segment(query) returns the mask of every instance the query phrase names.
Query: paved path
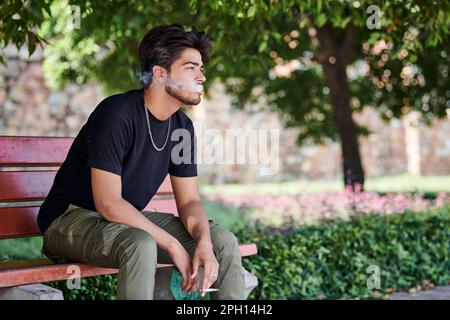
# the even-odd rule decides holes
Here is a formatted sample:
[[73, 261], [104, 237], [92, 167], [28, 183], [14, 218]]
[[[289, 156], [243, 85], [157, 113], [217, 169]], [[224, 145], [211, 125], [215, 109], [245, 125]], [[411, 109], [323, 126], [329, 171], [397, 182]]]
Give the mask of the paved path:
[[414, 293], [410, 293], [404, 292], [394, 293], [390, 296], [390, 300], [450, 300], [450, 285], [448, 286], [438, 286], [430, 290], [421, 291]]

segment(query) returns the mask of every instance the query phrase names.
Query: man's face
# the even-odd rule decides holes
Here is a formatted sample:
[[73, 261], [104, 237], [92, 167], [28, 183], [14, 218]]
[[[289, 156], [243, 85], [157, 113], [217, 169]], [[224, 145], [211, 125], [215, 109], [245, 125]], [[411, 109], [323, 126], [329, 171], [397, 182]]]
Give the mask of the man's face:
[[182, 102], [183, 104], [192, 105], [196, 105], [200, 103], [203, 90], [199, 92], [195, 92], [195, 85], [202, 85], [206, 79], [203, 73], [203, 68], [202, 57], [198, 50], [191, 48], [187, 48], [182, 51], [180, 58], [175, 61], [171, 66], [170, 74], [168, 74], [168, 81], [166, 82], [165, 89], [168, 94]]

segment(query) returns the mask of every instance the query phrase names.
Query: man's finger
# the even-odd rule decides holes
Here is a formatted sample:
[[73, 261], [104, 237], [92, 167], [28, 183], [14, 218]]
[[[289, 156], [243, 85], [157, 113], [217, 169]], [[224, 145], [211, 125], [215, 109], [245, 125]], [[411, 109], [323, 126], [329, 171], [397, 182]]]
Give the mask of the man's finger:
[[211, 270], [209, 267], [207, 270], [206, 266], [205, 266], [202, 279], [202, 295], [203, 297], [206, 293], [206, 288], [208, 288], [209, 282], [209, 275], [211, 271]]
[[181, 273], [183, 280], [182, 285], [181, 287], [184, 292], [185, 290], [185, 289], [188, 283], [189, 278], [189, 274], [186, 270], [182, 272]]
[[188, 284], [186, 288], [186, 291], [190, 293], [194, 291], [195, 290], [196, 290], [197, 277], [194, 278], [190, 277], [189, 276], [188, 283]]
[[208, 288], [216, 281], [217, 277], [217, 271], [214, 270], [216, 270], [216, 266], [211, 262], [212, 263], [208, 263], [208, 267], [204, 269], [208, 269], [209, 271], [206, 275], [208, 280], [207, 284], [207, 288]]
[[198, 274], [199, 263], [198, 259], [194, 259], [193, 263], [193, 267], [192, 271], [191, 278], [195, 278]]

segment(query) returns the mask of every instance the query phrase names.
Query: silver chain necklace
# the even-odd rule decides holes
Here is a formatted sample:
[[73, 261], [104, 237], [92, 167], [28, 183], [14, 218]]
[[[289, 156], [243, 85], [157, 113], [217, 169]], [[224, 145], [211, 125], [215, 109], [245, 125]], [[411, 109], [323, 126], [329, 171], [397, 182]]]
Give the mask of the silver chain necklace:
[[167, 134], [166, 139], [164, 145], [160, 148], [158, 148], [154, 142], [151, 131], [150, 123], [148, 113], [149, 112], [144, 102], [144, 104], [146, 118], [150, 139], [154, 147], [157, 151], [159, 151], [163, 150], [167, 143], [170, 131], [171, 123], [171, 115], [169, 118], [169, 122]]

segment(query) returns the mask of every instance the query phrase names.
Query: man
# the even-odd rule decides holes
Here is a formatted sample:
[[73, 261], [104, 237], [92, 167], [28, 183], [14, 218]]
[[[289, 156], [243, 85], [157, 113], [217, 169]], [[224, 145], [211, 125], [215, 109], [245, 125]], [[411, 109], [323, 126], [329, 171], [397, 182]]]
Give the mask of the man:
[[[75, 139], [64, 162], [57, 173], [52, 187], [38, 214], [38, 224], [43, 234], [43, 252], [54, 261], [79, 261], [99, 266], [119, 269], [117, 295], [119, 299], [153, 299], [156, 263], [174, 263], [183, 278], [182, 289], [188, 293], [197, 289], [199, 267], [203, 267], [202, 296], [211, 285], [219, 289], [212, 298], [221, 299], [244, 299], [244, 281], [238, 244], [235, 235], [208, 220], [199, 195], [196, 178], [197, 172], [195, 157], [195, 135], [192, 120], [179, 108], [183, 105], [197, 105], [201, 100], [203, 84], [206, 79], [203, 73], [203, 62], [207, 62], [212, 39], [204, 33], [194, 30], [187, 32], [177, 25], [163, 25], [150, 30], [144, 37], [139, 48], [139, 57], [142, 70], [141, 82], [144, 88], [129, 91], [106, 98], [97, 106]], [[168, 213], [142, 211], [157, 190], [169, 173], [180, 218]], [[188, 132], [184, 137], [182, 152], [171, 152], [181, 142], [170, 139], [175, 131]]]

